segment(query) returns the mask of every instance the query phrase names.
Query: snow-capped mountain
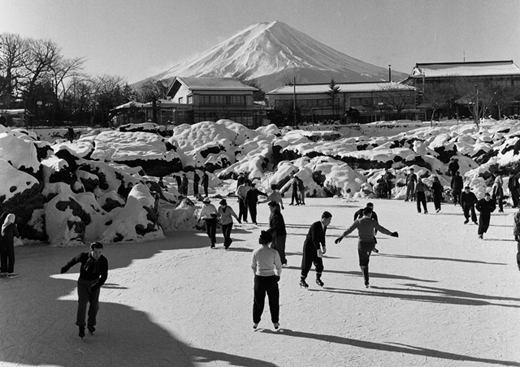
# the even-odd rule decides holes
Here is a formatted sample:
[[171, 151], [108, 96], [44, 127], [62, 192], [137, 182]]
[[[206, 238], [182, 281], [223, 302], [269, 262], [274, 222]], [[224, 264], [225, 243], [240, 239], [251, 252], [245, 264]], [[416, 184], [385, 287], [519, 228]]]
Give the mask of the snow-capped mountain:
[[[269, 91], [292, 82], [295, 78], [297, 83], [327, 83], [333, 78], [337, 82], [375, 81], [388, 80], [388, 70], [351, 57], [334, 49], [279, 21], [268, 23], [260, 23], [251, 26], [206, 52], [184, 62], [178, 64], [151, 78], [162, 81], [166, 86], [177, 76], [201, 76], [238, 77], [245, 80], [256, 79], [264, 91]], [[403, 80], [406, 74], [393, 71], [393, 80]]]

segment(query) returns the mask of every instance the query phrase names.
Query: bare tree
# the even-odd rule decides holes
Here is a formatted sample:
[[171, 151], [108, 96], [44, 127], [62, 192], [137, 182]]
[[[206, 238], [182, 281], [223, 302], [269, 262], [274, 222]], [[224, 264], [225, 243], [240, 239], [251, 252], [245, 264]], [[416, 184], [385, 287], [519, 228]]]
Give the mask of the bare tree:
[[455, 100], [459, 98], [458, 90], [454, 83], [444, 83], [439, 85], [431, 85], [425, 92], [423, 96], [423, 100], [425, 105], [429, 106], [432, 110], [431, 121], [430, 120], [432, 126], [435, 114], [438, 110], [446, 108], [451, 108]]
[[11, 107], [12, 99], [16, 97], [19, 81], [21, 77], [21, 72], [22, 62], [24, 55], [27, 51], [27, 44], [19, 35], [13, 34], [5, 33], [0, 35], [0, 97], [6, 107]]
[[414, 91], [410, 89], [406, 89], [399, 84], [391, 83], [382, 87], [382, 91], [379, 96], [381, 100], [385, 105], [394, 109], [397, 113], [398, 117], [400, 117], [402, 112], [406, 107], [414, 104]]

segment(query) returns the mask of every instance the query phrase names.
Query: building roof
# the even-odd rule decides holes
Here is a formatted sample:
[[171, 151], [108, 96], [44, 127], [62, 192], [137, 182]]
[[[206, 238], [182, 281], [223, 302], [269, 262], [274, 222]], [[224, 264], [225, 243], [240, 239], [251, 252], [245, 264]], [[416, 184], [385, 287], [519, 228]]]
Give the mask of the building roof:
[[[339, 89], [339, 93], [368, 92], [378, 92], [392, 90], [409, 91], [413, 91], [415, 88], [408, 85], [392, 82], [360, 82], [358, 83], [339, 83], [335, 84]], [[324, 83], [322, 84], [297, 84], [294, 91], [294, 86], [290, 85], [278, 88], [266, 94], [269, 95], [292, 94], [294, 93], [299, 94], [322, 94], [330, 91], [330, 83]]]
[[411, 78], [426, 77], [424, 78], [455, 77], [469, 77], [473, 76], [480, 77], [491, 76], [514, 75], [520, 76], [520, 68], [514, 64], [513, 60], [507, 60], [503, 61], [466, 62], [438, 63], [417, 63], [410, 76]]
[[227, 90], [255, 91], [258, 89], [242, 83], [241, 81], [235, 78], [209, 77], [178, 77], [172, 82], [174, 83], [178, 81], [183, 84], [191, 90]]

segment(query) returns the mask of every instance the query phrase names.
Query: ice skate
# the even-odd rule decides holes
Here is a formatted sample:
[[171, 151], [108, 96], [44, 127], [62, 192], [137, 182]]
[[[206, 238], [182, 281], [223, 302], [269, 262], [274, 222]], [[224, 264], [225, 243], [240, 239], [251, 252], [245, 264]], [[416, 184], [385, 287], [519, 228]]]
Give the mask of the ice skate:
[[378, 253], [379, 253], [379, 250], [378, 249], [374, 247], [373, 252]]
[[304, 279], [301, 279], [299, 284], [301, 288], [308, 289], [309, 286], [308, 285]]
[[96, 330], [94, 326], [90, 325], [87, 326], [89, 327], [87, 327], [90, 334], [93, 335], [94, 331]]
[[316, 280], [316, 284], [321, 287], [325, 286], [323, 285], [325, 284], [321, 281], [322, 280], [317, 278]]
[[7, 276], [9, 278], [14, 278], [18, 277], [18, 274], [12, 273], [8, 273]]
[[253, 328], [255, 331], [258, 327], [258, 323], [253, 323]]
[[81, 326], [79, 328], [79, 334], [78, 334], [80, 338], [86, 337], [85, 336], [85, 327]]
[[280, 324], [278, 323], [273, 323], [273, 325], [276, 331], [277, 330], [278, 330], [280, 326]]

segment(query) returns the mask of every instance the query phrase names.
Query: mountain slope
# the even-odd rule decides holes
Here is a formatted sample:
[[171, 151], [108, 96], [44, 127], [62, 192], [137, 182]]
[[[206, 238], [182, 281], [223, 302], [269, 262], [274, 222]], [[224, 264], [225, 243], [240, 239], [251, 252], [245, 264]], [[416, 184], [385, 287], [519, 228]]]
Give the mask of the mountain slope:
[[[275, 21], [270, 23], [260, 23], [249, 27], [204, 53], [184, 62], [177, 64], [168, 70], [151, 78], [161, 80], [163, 84], [168, 85], [175, 76], [215, 76], [228, 77], [233, 76], [248, 80], [253, 78], [257, 79], [264, 91], [269, 91], [293, 81], [295, 77], [297, 83], [328, 83], [333, 77], [336, 82], [379, 81], [388, 79], [388, 69], [372, 65], [351, 57], [333, 49], [282, 22]], [[402, 79], [407, 75], [397, 72], [393, 72], [393, 80]]]

